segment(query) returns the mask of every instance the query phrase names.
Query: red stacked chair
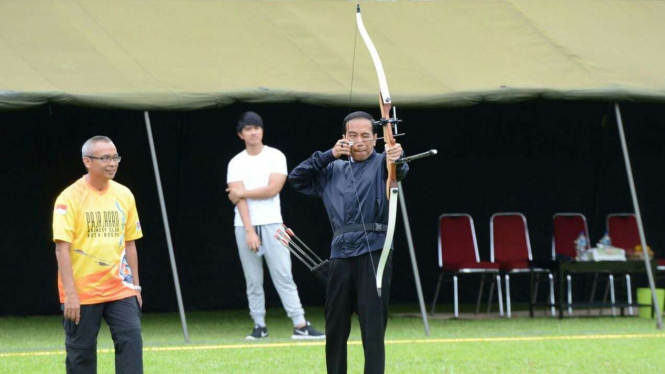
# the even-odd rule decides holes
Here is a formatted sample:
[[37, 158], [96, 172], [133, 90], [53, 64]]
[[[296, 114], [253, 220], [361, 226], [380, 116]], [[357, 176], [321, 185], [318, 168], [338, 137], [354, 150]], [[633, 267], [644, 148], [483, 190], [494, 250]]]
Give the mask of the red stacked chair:
[[640, 245], [640, 239], [639, 232], [635, 215], [631, 213], [623, 213], [619, 214], [609, 214], [607, 217], [607, 224], [606, 222], [607, 231], [611, 239], [613, 246], [627, 251], [632, 250], [635, 246]]
[[493, 275], [490, 290], [488, 305], [488, 313], [491, 306], [495, 279], [498, 285], [497, 289], [500, 309], [500, 314], [503, 315], [503, 307], [499, 274], [499, 266], [493, 263], [480, 261], [474, 225], [472, 217], [467, 214], [443, 214], [439, 218], [438, 250], [439, 266], [442, 270], [437, 284], [431, 312], [433, 315], [441, 285], [445, 275], [451, 275], [454, 286], [454, 296], [455, 318], [459, 317], [458, 304], [458, 276], [462, 274], [482, 274], [481, 282], [477, 300], [476, 313], [479, 312], [485, 278], [487, 274]]
[[[632, 251], [636, 246], [641, 244], [637, 220], [633, 213], [620, 213], [618, 214], [608, 214], [606, 222], [606, 228], [612, 242], [612, 246], [623, 249], [627, 251]], [[630, 284], [630, 275], [626, 274], [626, 283], [629, 303], [632, 303], [632, 290]], [[665, 271], [665, 260], [657, 260], [658, 262], [657, 271], [661, 272]], [[632, 314], [632, 308], [629, 307], [629, 314]]]
[[590, 240], [586, 218], [583, 214], [577, 213], [556, 213], [553, 218], [553, 230], [552, 255], [554, 260], [557, 254], [567, 256], [574, 260], [577, 256], [575, 243], [581, 232], [587, 237], [587, 244], [586, 249], [590, 249]]
[[[549, 269], [535, 268], [531, 266], [532, 256], [531, 247], [526, 219], [524, 215], [520, 213], [497, 213], [491, 216], [490, 223], [491, 253], [492, 261], [498, 263], [504, 275], [506, 290], [506, 308], [508, 319], [511, 315], [510, 275], [521, 274], [529, 274], [527, 275], [547, 273], [550, 281], [550, 304], [552, 312], [552, 316], [555, 316], [554, 303], [554, 290], [553, 277]], [[530, 284], [531, 288], [535, 291], [530, 295], [530, 314], [533, 315], [533, 306], [535, 303], [536, 292], [538, 287]]]
[[[587, 241], [586, 250], [590, 249], [590, 239], [587, 222], [585, 216], [579, 213], [558, 213], [553, 216], [552, 255], [554, 260], [558, 254], [569, 257], [572, 261], [577, 257], [576, 241], [581, 233], [585, 234]], [[572, 280], [571, 275], [567, 275], [567, 288], [568, 314], [572, 316]], [[591, 295], [590, 303], [592, 303], [599, 274], [595, 274]]]

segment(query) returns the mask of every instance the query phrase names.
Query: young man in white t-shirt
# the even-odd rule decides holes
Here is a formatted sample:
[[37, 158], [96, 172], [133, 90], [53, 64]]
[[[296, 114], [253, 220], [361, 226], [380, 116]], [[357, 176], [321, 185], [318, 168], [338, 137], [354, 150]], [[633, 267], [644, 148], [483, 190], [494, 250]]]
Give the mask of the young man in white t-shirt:
[[253, 112], [245, 112], [239, 119], [237, 127], [238, 136], [245, 142], [246, 149], [234, 157], [228, 165], [227, 179], [229, 199], [235, 204], [235, 234], [242, 266], [246, 281], [250, 314], [254, 321], [255, 327], [247, 339], [261, 339], [268, 336], [265, 320], [265, 297], [263, 287], [263, 257], [267, 262], [273, 282], [288, 316], [292, 319], [294, 327], [292, 339], [324, 339], [326, 335], [314, 329], [306, 319], [292, 275], [290, 252], [273, 237], [282, 224], [279, 194], [284, 185], [288, 174], [285, 155], [278, 150], [263, 144], [263, 122], [260, 116]]

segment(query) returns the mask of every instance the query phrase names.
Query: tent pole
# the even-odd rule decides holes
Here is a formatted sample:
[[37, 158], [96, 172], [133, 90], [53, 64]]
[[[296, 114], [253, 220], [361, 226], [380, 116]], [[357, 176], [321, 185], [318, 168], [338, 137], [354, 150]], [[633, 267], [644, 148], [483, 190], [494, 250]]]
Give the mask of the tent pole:
[[399, 186], [399, 199], [403, 218], [411, 260], [419, 302], [422, 317], [426, 336], [430, 336], [427, 314], [426, 313], [419, 273], [417, 265], [414, 247], [411, 233], [405, 201], [401, 182], [398, 182]]
[[170, 230], [167, 215], [161, 180], [154, 143], [150, 120], [148, 111], [144, 111], [144, 115], [146, 127], [150, 148], [155, 175], [158, 193], [162, 215], [167, 244], [173, 276], [179, 311], [184, 337], [185, 343], [190, 343], [185, 314], [181, 293], [175, 258]]
[[626, 169], [635, 213], [640, 237], [640, 242], [642, 247], [647, 276], [652, 295], [652, 301], [657, 321], [656, 325], [657, 329], [662, 329], [662, 319], [661, 308], [657, 301], [655, 285], [651, 264], [648, 254], [645, 234], [640, 209], [638, 203], [636, 189], [626, 141], [622, 119], [618, 103], [615, 103], [615, 110], [617, 121], [623, 152]]

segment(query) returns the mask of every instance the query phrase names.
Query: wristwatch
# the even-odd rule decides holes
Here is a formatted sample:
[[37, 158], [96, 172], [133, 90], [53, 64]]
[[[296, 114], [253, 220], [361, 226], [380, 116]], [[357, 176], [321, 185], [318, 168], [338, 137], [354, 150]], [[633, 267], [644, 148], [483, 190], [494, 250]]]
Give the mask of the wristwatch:
[[135, 291], [139, 292], [140, 294], [142, 291], [142, 287], [138, 285], [135, 285], [134, 287]]

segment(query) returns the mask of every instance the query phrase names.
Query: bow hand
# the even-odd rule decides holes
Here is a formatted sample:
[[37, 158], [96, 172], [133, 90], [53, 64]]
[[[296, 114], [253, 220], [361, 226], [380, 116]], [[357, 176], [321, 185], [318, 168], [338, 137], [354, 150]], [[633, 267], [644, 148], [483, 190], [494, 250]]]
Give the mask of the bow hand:
[[401, 145], [398, 143], [396, 143], [392, 146], [391, 146], [387, 144], [385, 146], [387, 165], [390, 166], [394, 164], [394, 162], [401, 158], [403, 151]]

